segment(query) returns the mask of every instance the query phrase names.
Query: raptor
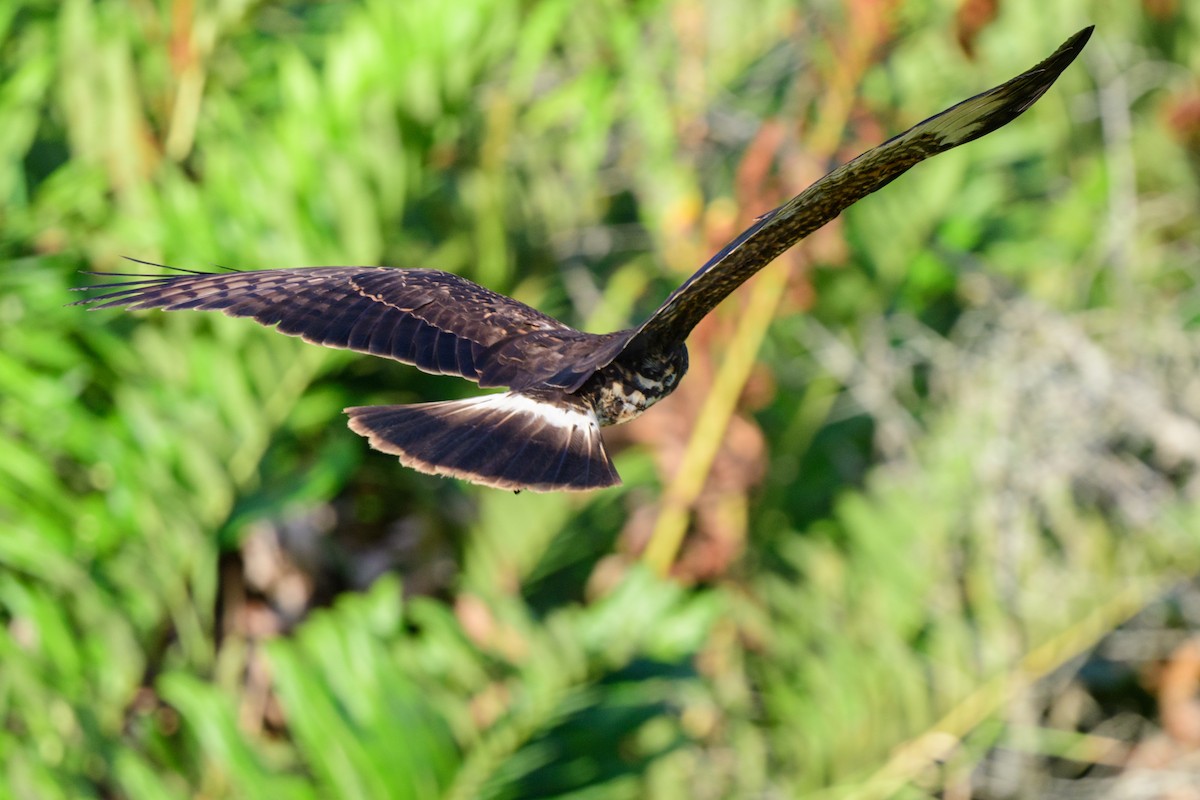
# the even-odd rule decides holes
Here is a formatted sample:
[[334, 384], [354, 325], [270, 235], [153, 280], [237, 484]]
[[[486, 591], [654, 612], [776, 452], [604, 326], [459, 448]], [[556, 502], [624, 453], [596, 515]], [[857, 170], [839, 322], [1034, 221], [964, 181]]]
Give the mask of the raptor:
[[688, 370], [686, 340], [693, 327], [727, 296], [776, 257], [860, 199], [881, 188], [923, 160], [990, 133], [1016, 118], [1039, 99], [1080, 52], [1093, 32], [1091, 26], [1074, 35], [1044, 61], [1007, 82], [929, 118], [827, 174], [797, 196], [759, 218], [692, 275], [640, 326], [607, 334], [583, 333], [526, 305], [450, 273], [435, 270], [345, 266], [273, 269], [211, 273], [180, 270], [174, 275], [113, 274], [129, 280], [80, 288], [98, 293], [78, 302], [100, 308], [220, 310], [233, 317], [247, 317], [312, 343], [390, 358], [432, 373], [462, 376], [484, 387], [503, 387], [506, 391], [468, 399], [418, 404], [346, 408], [350, 428], [409, 467], [499, 488], [542, 491], [598, 489], [621, 482], [600, 435], [600, 428], [629, 421], [672, 392]]

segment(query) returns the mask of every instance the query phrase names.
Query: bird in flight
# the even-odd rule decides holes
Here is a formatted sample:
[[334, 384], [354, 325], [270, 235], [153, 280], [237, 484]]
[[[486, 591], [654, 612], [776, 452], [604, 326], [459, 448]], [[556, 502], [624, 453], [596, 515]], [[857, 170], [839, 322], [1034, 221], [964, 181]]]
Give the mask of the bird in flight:
[[601, 427], [630, 421], [677, 388], [689, 365], [685, 342], [693, 327], [737, 287], [803, 238], [923, 160], [983, 136], [1012, 121], [1039, 99], [1080, 52], [1093, 31], [1090, 26], [1074, 35], [1046, 60], [1002, 85], [957, 104], [842, 165], [782, 205], [759, 218], [692, 275], [639, 327], [603, 334], [583, 333], [522, 303], [450, 273], [435, 270], [374, 267], [311, 267], [211, 273], [180, 270], [174, 275], [108, 273], [131, 280], [79, 288], [99, 293], [76, 303], [101, 308], [220, 310], [233, 317], [247, 317], [312, 343], [390, 358], [435, 374], [456, 375], [506, 392], [455, 401], [346, 408], [351, 429], [410, 468], [504, 489], [544, 491], [599, 489], [621, 482], [599, 433]]

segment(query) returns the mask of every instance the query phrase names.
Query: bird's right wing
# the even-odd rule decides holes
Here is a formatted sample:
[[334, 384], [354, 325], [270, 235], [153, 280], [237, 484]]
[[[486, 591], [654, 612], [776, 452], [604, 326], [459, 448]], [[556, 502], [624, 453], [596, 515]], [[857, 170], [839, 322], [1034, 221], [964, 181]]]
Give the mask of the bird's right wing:
[[692, 275], [637, 331], [628, 344], [629, 348], [662, 347], [664, 343], [681, 343], [699, 321], [745, 281], [801, 239], [833, 219], [853, 203], [884, 186], [925, 159], [988, 134], [1016, 118], [1040, 98], [1081, 51], [1094, 29], [1090, 26], [1075, 34], [1047, 59], [1004, 84], [962, 102], [855, 158], [814, 183], [798, 196], [760, 218]]
[[455, 275], [435, 270], [370, 267], [316, 267], [167, 275], [119, 275], [132, 280], [81, 288], [100, 293], [78, 302], [100, 308], [220, 310], [233, 317], [247, 317], [313, 343], [391, 358], [436, 374], [453, 374], [490, 386], [508, 385], [489, 380], [488, 368], [503, 349], [492, 349], [499, 343], [531, 333], [552, 331], [580, 335], [564, 324], [524, 304]]

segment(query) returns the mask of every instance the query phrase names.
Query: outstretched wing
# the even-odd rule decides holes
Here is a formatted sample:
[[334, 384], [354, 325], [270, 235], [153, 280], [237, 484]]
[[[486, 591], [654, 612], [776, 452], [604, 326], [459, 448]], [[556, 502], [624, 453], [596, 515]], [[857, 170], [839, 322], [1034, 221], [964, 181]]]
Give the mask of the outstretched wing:
[[78, 302], [96, 309], [109, 307], [218, 310], [235, 317], [247, 317], [313, 343], [396, 359], [432, 373], [457, 375], [490, 386], [508, 385], [487, 380], [488, 351], [506, 339], [540, 331], [576, 332], [560, 322], [528, 306], [452, 274], [434, 270], [373, 267], [320, 267], [220, 273], [192, 273], [180, 275], [119, 275], [133, 280], [80, 288], [101, 293]]
[[671, 295], [631, 338], [627, 348], [655, 347], [684, 341], [694, 326], [736, 288], [801, 239], [830, 221], [853, 203], [884, 186], [921, 161], [992, 132], [1016, 118], [1040, 98], [1081, 51], [1094, 29], [1089, 27], [1074, 35], [1046, 60], [1000, 86], [955, 105], [834, 170], [793, 199], [765, 215], [714, 256]]

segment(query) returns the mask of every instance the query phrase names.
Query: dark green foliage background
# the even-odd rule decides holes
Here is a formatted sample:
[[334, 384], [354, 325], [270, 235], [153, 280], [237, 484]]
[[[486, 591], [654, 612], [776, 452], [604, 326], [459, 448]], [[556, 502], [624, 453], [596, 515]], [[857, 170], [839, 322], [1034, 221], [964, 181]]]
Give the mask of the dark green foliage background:
[[[1200, 458], [1199, 263], [1200, 19], [1191, 4], [1001, 1], [969, 60], [955, 41], [957, 4], [944, 0], [901, 2], [600, 2], [491, 0], [303, 3], [15, 0], [0, 6], [0, 744], [0, 772], [12, 797], [570, 797], [929, 796], [941, 787], [939, 735], [958, 737], [952, 760], [961, 772], [1009, 735], [1013, 697], [1200, 563], [1196, 471]], [[924, 166], [849, 212], [794, 285], [816, 292], [809, 314], [781, 314], [758, 355], [767, 391], [740, 415], [766, 434], [765, 479], [739, 493], [728, 534], [736, 553], [701, 580], [661, 580], [637, 564], [633, 519], [653, 515], [667, 475], [648, 446], [621, 447], [624, 488], [587, 496], [508, 495], [407, 472], [344, 428], [343, 406], [465, 397], [471, 386], [373, 359], [323, 351], [244, 322], [206, 315], [90, 313], [65, 305], [82, 269], [126, 271], [123, 254], [192, 268], [362, 264], [442, 267], [596, 331], [624, 325], [650, 309], [713, 250], [748, 151], [765, 121], [783, 125], [788, 143], [773, 169], [785, 176], [829, 163], [804, 148], [842, 53], [875, 14], [890, 31], [861, 76], [838, 152], [842, 158], [1033, 64], [1082, 25], [1099, 26], [1089, 50], [1032, 112], [1001, 132]], [[326, 518], [310, 613], [282, 619], [280, 635], [252, 636], [221, 618], [232, 601], [223, 570], [253, 536], [314, 524]], [[386, 557], [383, 578], [354, 559], [399, 529], [417, 531], [418, 547]], [[723, 335], [693, 343], [693, 362], [720, 363]], [[754, 197], [763, 212], [784, 197]]]

